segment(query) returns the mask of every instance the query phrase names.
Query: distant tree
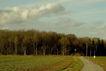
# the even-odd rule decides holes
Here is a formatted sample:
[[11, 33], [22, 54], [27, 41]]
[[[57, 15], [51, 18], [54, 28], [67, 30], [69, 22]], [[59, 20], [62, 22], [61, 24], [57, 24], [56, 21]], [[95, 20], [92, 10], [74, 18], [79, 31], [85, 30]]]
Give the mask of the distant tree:
[[61, 52], [62, 50], [62, 55], [65, 55], [66, 51], [67, 44], [68, 46], [70, 43], [68, 38], [67, 37], [63, 37], [59, 40], [59, 44], [60, 43], [62, 47]]
[[74, 49], [76, 48], [74, 45], [74, 41], [75, 41], [77, 37], [73, 34], [67, 34], [66, 36], [69, 41], [70, 44], [66, 47], [67, 49], [67, 53], [66, 54], [68, 55], [72, 53], [74, 53]]
[[15, 47], [15, 55], [17, 55], [17, 47], [18, 43], [18, 39], [17, 35], [14, 39]]
[[47, 49], [48, 53], [49, 54], [58, 54], [58, 46], [57, 48], [58, 42], [58, 35], [54, 32], [49, 32], [48, 35], [48, 39], [49, 37], [48, 42], [48, 51]]
[[3, 52], [3, 43], [4, 45], [3, 41], [3, 37], [2, 34], [3, 36], [3, 31], [0, 30], [0, 53], [2, 56]]
[[40, 40], [40, 36], [39, 32], [35, 32], [33, 36], [32, 43], [33, 41], [33, 46], [34, 50], [33, 48], [34, 52], [34, 56], [35, 54], [38, 55], [38, 44]]
[[27, 46], [28, 42], [27, 36], [25, 34], [24, 37], [22, 41], [22, 47], [24, 51], [24, 55], [26, 55]]
[[47, 54], [46, 53], [46, 49], [48, 48], [48, 41], [49, 37], [47, 33], [45, 32], [41, 32], [42, 43], [43, 55]]
[[44, 54], [42, 55], [49, 54], [54, 55], [61, 54], [66, 55], [67, 53], [67, 55], [75, 52], [74, 49], [77, 49], [77, 53], [79, 53], [85, 55], [86, 53], [86, 42], [88, 45], [88, 55], [93, 55], [96, 50], [96, 55], [100, 56], [100, 55], [104, 56], [106, 52], [106, 40], [100, 40], [100, 38], [95, 38], [97, 37], [92, 38], [86, 37], [77, 38], [74, 34], [67, 34], [67, 35], [59, 33], [53, 32], [44, 32], [46, 31], [40, 32], [36, 30], [22, 30], [14, 31], [4, 30], [0, 30], [0, 54], [22, 54], [26, 55], [33, 54], [39, 55], [37, 54]]
[[90, 50], [92, 54], [90, 54], [90, 55], [94, 54], [92, 55], [96, 55], [96, 47], [95, 42], [96, 41], [92, 40], [91, 49], [92, 50]]
[[0, 42], [0, 53], [2, 56], [4, 49], [4, 44], [5, 46], [3, 39], [1, 37]]
[[98, 39], [97, 46], [97, 55], [100, 56], [101, 54], [101, 48], [99, 47], [101, 47], [100, 43], [100, 39]]
[[14, 52], [13, 47], [14, 40], [13, 36], [10, 35], [9, 39], [8, 37], [8, 47], [10, 52], [8, 53], [13, 54], [13, 50]]
[[105, 54], [105, 49], [104, 40], [102, 40], [101, 45], [101, 55], [104, 56]]

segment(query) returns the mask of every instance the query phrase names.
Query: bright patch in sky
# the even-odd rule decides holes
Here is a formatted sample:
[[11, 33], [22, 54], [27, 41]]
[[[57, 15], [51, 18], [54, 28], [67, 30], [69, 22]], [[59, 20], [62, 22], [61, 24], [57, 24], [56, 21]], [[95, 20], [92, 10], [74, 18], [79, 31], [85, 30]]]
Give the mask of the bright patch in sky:
[[70, 34], [74, 34], [79, 37], [98, 37], [104, 39], [106, 39], [106, 20], [106, 0], [0, 0], [0, 29], [18, 30], [23, 29], [28, 30], [30, 29], [34, 29], [42, 31], [54, 31], [60, 33]]

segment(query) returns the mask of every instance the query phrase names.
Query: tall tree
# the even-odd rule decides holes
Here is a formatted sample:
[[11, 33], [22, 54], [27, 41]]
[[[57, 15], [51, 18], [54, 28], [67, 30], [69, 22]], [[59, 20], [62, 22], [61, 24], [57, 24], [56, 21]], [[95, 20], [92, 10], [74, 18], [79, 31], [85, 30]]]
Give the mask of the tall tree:
[[61, 43], [62, 49], [62, 55], [65, 55], [66, 51], [67, 44], [68, 46], [70, 43], [68, 38], [66, 37], [62, 37], [59, 41], [60, 45]]
[[28, 42], [27, 36], [25, 35], [22, 41], [22, 47], [24, 51], [24, 55], [26, 55], [27, 46]]
[[104, 40], [102, 40], [101, 45], [101, 54], [102, 56], [106, 55], [105, 53], [105, 49]]
[[97, 46], [97, 55], [100, 56], [101, 54], [101, 48], [99, 47], [101, 47], [100, 43], [100, 39], [98, 39]]
[[42, 39], [42, 43], [43, 55], [47, 54], [46, 53], [46, 50], [48, 46], [48, 42], [47, 44], [48, 40], [48, 34], [46, 32], [42, 32], [41, 35]]
[[17, 47], [18, 43], [18, 39], [17, 35], [14, 39], [15, 47], [15, 55], [17, 55]]
[[38, 42], [40, 41], [40, 37], [39, 32], [35, 32], [33, 36], [32, 43], [33, 41], [33, 46], [34, 50], [33, 48], [34, 52], [34, 56], [35, 54], [38, 55]]

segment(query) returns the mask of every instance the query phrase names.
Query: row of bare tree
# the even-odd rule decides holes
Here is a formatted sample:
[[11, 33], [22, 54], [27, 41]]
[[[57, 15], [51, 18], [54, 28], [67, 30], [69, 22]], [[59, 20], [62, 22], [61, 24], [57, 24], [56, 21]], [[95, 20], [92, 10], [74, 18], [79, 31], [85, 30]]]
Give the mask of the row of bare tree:
[[75, 53], [75, 48], [77, 53], [85, 55], [86, 53], [86, 42], [88, 45], [88, 55], [93, 55], [95, 54], [99, 56], [100, 55], [104, 55], [102, 56], [106, 55], [106, 41], [102, 40], [98, 38], [91, 38], [85, 37], [79, 38], [74, 35], [75, 34], [70, 34], [64, 35], [66, 34], [61, 34], [53, 32], [47, 32], [43, 31], [41, 32], [34, 30], [29, 30], [25, 31], [25, 30], [14, 31], [4, 30], [0, 30], [0, 54], [3, 55], [15, 55], [13, 54], [18, 55], [16, 54], [23, 55], [69, 55]]

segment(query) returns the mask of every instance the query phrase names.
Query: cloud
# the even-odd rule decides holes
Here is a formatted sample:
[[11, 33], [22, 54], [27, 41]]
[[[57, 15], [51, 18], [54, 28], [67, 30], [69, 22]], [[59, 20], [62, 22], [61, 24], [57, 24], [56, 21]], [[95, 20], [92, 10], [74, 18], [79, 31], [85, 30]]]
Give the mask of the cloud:
[[70, 13], [70, 11], [65, 11], [64, 7], [62, 6], [58, 3], [49, 3], [46, 5], [42, 5], [38, 8], [34, 7], [30, 8], [17, 7], [9, 8], [1, 8], [0, 11], [0, 24], [11, 23], [20, 23], [25, 21], [34, 19], [34, 20], [38, 19], [43, 16], [58, 15], [56, 14], [61, 15]]
[[82, 15], [90, 15], [93, 14], [91, 15], [97, 14], [101, 14], [106, 13], [106, 10], [103, 9], [99, 10], [101, 9], [95, 10], [91, 10], [93, 9], [89, 10], [90, 11], [87, 10], [79, 13]]
[[57, 0], [57, 2], [61, 3], [70, 2], [74, 0]]
[[84, 3], [88, 4], [93, 3], [102, 2], [106, 0], [87, 0], [89, 1], [84, 1]]
[[96, 28], [104, 27], [105, 23], [105, 21], [98, 21], [91, 23], [95, 25], [93, 26], [96, 26]]
[[0, 29], [4, 30], [8, 30], [10, 28], [8, 27], [4, 27]]
[[101, 2], [106, 0], [85, 0], [87, 1], [83, 0], [79, 1], [71, 0], [56, 0], [61, 3], [68, 2], [74, 2], [78, 3], [78, 2], [82, 4], [84, 3], [88, 3], [86, 4], [90, 3]]
[[103, 34], [101, 35], [106, 34], [106, 26], [104, 27], [99, 29], [99, 34]]
[[105, 2], [106, 0], [76, 0], [78, 1], [74, 0], [58, 0], [60, 4], [61, 3], [71, 3], [69, 4], [74, 6], [74, 8], [77, 7], [82, 6], [80, 7], [85, 6], [92, 4], [100, 2]]
[[65, 27], [77, 27], [84, 26], [84, 23], [71, 20], [69, 19], [71, 18], [65, 18], [60, 20], [55, 24], [58, 25]]

